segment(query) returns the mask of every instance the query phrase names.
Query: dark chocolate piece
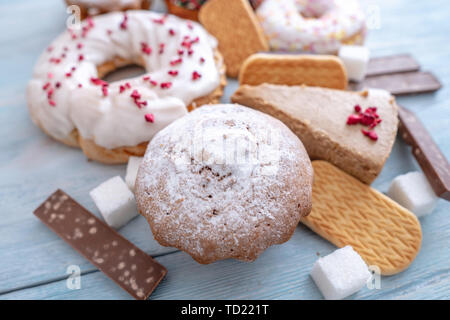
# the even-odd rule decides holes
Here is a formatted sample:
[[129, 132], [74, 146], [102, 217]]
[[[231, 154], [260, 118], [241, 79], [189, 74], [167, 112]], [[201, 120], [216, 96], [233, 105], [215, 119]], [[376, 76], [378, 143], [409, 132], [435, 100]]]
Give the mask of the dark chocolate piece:
[[399, 107], [399, 113], [400, 123], [399, 132], [406, 143], [412, 146], [412, 152], [419, 164], [437, 196], [450, 201], [450, 166], [447, 160], [422, 124], [414, 113], [402, 107]]
[[401, 54], [395, 55], [381, 57], [371, 58], [368, 64], [366, 73], [366, 77], [380, 75], [391, 74], [396, 73], [417, 71], [420, 69], [420, 65], [418, 63], [413, 57], [408, 54]]
[[360, 83], [350, 83], [349, 88], [351, 90], [360, 90], [364, 88], [375, 88], [387, 90], [394, 95], [416, 94], [419, 93], [432, 92], [441, 88], [441, 85], [434, 75], [428, 72], [408, 72], [404, 73], [401, 73], [386, 75], [367, 77]]
[[34, 211], [35, 215], [46, 225], [82, 255], [135, 298], [141, 300], [147, 299], [167, 273], [167, 269], [123, 237], [83, 207], [61, 190], [57, 190], [42, 204]]

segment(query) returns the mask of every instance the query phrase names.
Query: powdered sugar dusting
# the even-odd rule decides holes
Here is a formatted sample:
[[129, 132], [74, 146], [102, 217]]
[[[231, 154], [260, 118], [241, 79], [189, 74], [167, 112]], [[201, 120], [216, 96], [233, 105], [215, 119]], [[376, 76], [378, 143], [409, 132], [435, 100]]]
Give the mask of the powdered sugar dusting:
[[300, 141], [284, 124], [269, 116], [254, 110], [237, 105], [216, 105], [203, 107], [174, 122], [155, 136], [148, 148], [137, 177], [136, 194], [139, 210], [149, 221], [156, 239], [162, 244], [176, 247], [189, 253], [198, 261], [205, 263], [230, 257], [246, 260], [253, 260], [270, 245], [288, 241], [301, 216], [309, 212], [311, 205], [312, 168], [308, 157]]

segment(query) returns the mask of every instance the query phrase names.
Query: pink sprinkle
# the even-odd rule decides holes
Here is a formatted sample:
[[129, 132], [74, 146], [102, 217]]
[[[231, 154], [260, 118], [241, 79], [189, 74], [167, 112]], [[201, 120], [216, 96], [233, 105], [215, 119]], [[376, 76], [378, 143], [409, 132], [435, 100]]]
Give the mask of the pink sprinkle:
[[183, 59], [182, 61], [182, 58], [177, 58], [179, 59], [172, 60], [170, 63], [171, 66], [174, 66], [178, 64], [182, 63]]
[[68, 72], [64, 75], [67, 77], [71, 77], [72, 74], [69, 72]]
[[150, 84], [154, 85], [152, 86], [157, 86], [158, 84], [158, 82], [154, 80], [150, 80]]
[[47, 49], [48, 52], [52, 52], [54, 48], [52, 47], [54, 46], [49, 46]]
[[66, 46], [64, 46], [63, 49], [64, 51], [68, 51], [68, 47]]
[[90, 79], [93, 84], [96, 85], [107, 86], [110, 85], [106, 82], [98, 78], [93, 78], [93, 77]]
[[79, 61], [83, 61], [84, 59], [84, 55], [82, 54], [80, 54], [78, 58]]
[[127, 29], [127, 23], [128, 17], [126, 13], [124, 13], [122, 22], [120, 24], [120, 29], [125, 30]]
[[141, 51], [146, 54], [149, 55], [152, 53], [152, 49], [151, 48], [147, 43], [143, 42], [141, 42]]
[[78, 85], [78, 88], [82, 88], [82, 84], [80, 82]]
[[196, 71], [195, 70], [192, 74], [192, 80], [194, 80], [194, 81], [200, 78], [201, 78], [201, 74]]
[[364, 129], [361, 130], [363, 134], [371, 139], [371, 140], [376, 141], [378, 140], [378, 137], [375, 131], [368, 131]]
[[133, 91], [130, 96], [131, 97], [134, 99], [140, 99], [141, 97], [141, 96], [138, 92], [137, 90], [133, 90]]
[[163, 82], [165, 83], [161, 83], [160, 86], [162, 89], [167, 89], [171, 88], [172, 84], [171, 82]]
[[55, 100], [49, 99], [49, 101], [48, 101], [50, 105], [54, 107], [55, 105], [56, 107], [56, 103], [53, 101]]
[[71, 36], [73, 40], [76, 40], [77, 38], [77, 36], [74, 32]]
[[153, 19], [153, 22], [158, 24], [162, 24], [160, 25], [164, 24], [165, 21], [164, 18], [159, 18], [161, 19]]
[[53, 78], [53, 74], [49, 72], [47, 75], [47, 76], [49, 79]]
[[45, 91], [49, 88], [50, 84], [50, 82], [48, 82], [41, 88]]
[[49, 100], [53, 95], [54, 90], [50, 88], [47, 93], [47, 96]]
[[170, 70], [169, 69], [168, 74], [172, 76], [177, 76], [178, 75], [178, 71], [176, 70]]
[[102, 90], [103, 96], [107, 96], [108, 94], [108, 89], [107, 88], [109, 87], [105, 86], [102, 86]]
[[78, 43], [77, 45], [77, 49], [82, 49], [83, 48], [83, 44], [82, 43]]
[[141, 79], [144, 81], [146, 81], [150, 80], [150, 76], [145, 76]]
[[148, 123], [149, 122], [153, 123], [154, 121], [154, 115], [151, 113], [147, 113], [149, 114], [145, 114], [145, 119]]
[[175, 31], [173, 29], [169, 29], [169, 33], [172, 37], [173, 36], [175, 35]]
[[205, 61], [205, 60], [202, 56], [200, 59], [200, 63], [202, 63], [202, 65]]
[[164, 52], [165, 44], [163, 43], [162, 42], [159, 46], [159, 54], [162, 54]]
[[193, 28], [193, 26], [191, 22], [187, 22], [187, 26], [191, 31]]
[[108, 35], [111, 35], [112, 34], [112, 30], [108, 29], [107, 32]]

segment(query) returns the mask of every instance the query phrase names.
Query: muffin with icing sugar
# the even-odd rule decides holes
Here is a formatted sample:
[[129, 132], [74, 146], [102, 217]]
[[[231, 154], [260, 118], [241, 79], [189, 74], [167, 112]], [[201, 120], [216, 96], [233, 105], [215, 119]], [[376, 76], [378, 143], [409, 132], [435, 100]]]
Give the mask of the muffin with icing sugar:
[[188, 253], [199, 263], [210, 263], [218, 260], [230, 258], [246, 261], [253, 261], [270, 245], [283, 243], [290, 239], [301, 217], [310, 213], [313, 175], [311, 163], [302, 143], [283, 123], [268, 115], [239, 105], [212, 105], [200, 108], [177, 120], [159, 132], [150, 143], [138, 172], [135, 189], [139, 212], [148, 220], [155, 239], [162, 245], [175, 247]]

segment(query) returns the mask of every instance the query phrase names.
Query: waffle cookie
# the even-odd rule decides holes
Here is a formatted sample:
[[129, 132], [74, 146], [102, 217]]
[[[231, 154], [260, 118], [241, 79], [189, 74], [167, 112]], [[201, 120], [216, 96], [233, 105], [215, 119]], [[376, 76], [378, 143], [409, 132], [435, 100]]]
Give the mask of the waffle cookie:
[[220, 51], [223, 55], [227, 70], [227, 75], [231, 77], [237, 77], [241, 66], [245, 59], [252, 54], [261, 51], [268, 51], [269, 49], [267, 42], [258, 21], [252, 8], [247, 0], [230, 0], [226, 1], [220, 0], [210, 0], [200, 9], [199, 16], [199, 20], [208, 31], [218, 39]]
[[301, 218], [301, 222], [318, 234], [339, 247], [350, 245], [357, 251], [369, 266], [374, 265], [379, 267], [382, 275], [391, 275], [401, 272], [409, 266], [416, 256], [420, 248], [422, 238], [421, 227], [417, 218], [409, 211], [379, 192], [364, 184], [325, 161], [313, 161], [314, 174], [313, 193], [313, 208], [309, 215]]
[[346, 90], [348, 81], [346, 70], [340, 59], [334, 56], [328, 55], [311, 55], [260, 53], [256, 53], [247, 58], [240, 69], [239, 78], [240, 86], [245, 84], [255, 86], [264, 83], [287, 85], [304, 85]]

